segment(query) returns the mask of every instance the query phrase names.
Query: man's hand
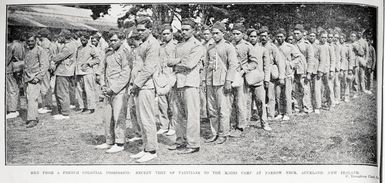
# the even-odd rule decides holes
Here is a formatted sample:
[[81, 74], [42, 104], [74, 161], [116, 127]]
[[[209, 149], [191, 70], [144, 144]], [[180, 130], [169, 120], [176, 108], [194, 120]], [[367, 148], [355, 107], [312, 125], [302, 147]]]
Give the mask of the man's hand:
[[31, 80], [32, 85], [33, 84], [35, 84], [39, 83], [40, 80], [37, 78], [35, 78]]
[[224, 92], [226, 93], [230, 93], [231, 91], [231, 85], [232, 81], [230, 81], [226, 80], [224, 87]]
[[137, 95], [138, 94], [140, 89], [137, 85], [133, 84], [130, 90], [130, 94]]
[[101, 79], [100, 75], [96, 75], [95, 78], [96, 83], [100, 85], [100, 81]]
[[269, 85], [270, 82], [268, 81], [264, 81], [264, 88], [267, 89], [268, 89]]
[[89, 66], [89, 64], [87, 63], [81, 65], [81, 69], [83, 72], [87, 72], [86, 71]]
[[324, 74], [320, 71], [319, 72], [318, 70], [317, 75], [320, 79], [323, 75]]
[[334, 72], [332, 71], [331, 70], [329, 74], [329, 78], [331, 81], [334, 77]]
[[308, 72], [306, 76], [306, 78], [309, 82], [311, 79], [311, 73]]
[[279, 79], [279, 84], [281, 85], [285, 85], [285, 83], [284, 79]]

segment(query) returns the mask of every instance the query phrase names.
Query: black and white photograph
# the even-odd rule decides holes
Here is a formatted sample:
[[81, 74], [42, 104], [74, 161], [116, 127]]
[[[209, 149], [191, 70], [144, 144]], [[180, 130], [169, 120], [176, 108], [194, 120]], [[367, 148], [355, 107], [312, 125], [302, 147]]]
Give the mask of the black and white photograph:
[[4, 128], [4, 161], [6, 167], [30, 166], [89, 165], [256, 165], [360, 165], [372, 167], [380, 167], [382, 110], [383, 45], [382, 34], [379, 30], [379, 11], [380, 7], [364, 3], [310, 2], [138, 2], [103, 3], [99, 2], [75, 3], [50, 3], [32, 4], [26, 3], [6, 5], [4, 48], [5, 53], [3, 110]]

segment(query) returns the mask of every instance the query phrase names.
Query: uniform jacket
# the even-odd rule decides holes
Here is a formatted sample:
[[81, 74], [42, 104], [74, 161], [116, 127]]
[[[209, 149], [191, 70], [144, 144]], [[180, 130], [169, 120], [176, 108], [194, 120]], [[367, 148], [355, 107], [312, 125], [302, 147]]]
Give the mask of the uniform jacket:
[[329, 47], [329, 51], [330, 55], [329, 53], [330, 60], [329, 58], [330, 64], [330, 70], [328, 71], [333, 72], [335, 72], [336, 68], [336, 55], [333, 43], [326, 43]]
[[[364, 58], [365, 54], [365, 52], [363, 48], [359, 43], [360, 42], [356, 41], [352, 43], [350, 43], [350, 44], [352, 51], [353, 49], [354, 57], [354, 67], [356, 67], [360, 65], [359, 60], [359, 59]], [[362, 58], [359, 58], [360, 57]]]
[[275, 44], [273, 44], [269, 42], [268, 41], [265, 45], [259, 44], [263, 47], [266, 48], [269, 52], [271, 62], [271, 66], [273, 65], [277, 65], [278, 70], [279, 74], [279, 79], [284, 79], [285, 77], [285, 61], [280, 54], [278, 49]]
[[305, 72], [305, 68], [301, 66], [304, 61], [304, 57], [297, 47], [289, 43], [285, 42], [283, 42], [283, 44], [277, 46], [283, 59], [285, 60], [286, 64], [286, 70], [285, 68], [286, 73], [286, 77], [290, 77], [294, 76], [294, 67], [299, 66], [297, 69], [297, 74], [304, 74]]
[[101, 85], [109, 88], [116, 94], [120, 93], [125, 91], [123, 90], [127, 87], [130, 80], [131, 73], [130, 62], [132, 62], [133, 56], [129, 57], [129, 56], [123, 46], [121, 46], [116, 50], [111, 50], [107, 52], [105, 58], [100, 64], [101, 82], [100, 80]]
[[336, 72], [340, 71], [341, 67], [341, 45], [338, 41], [337, 43], [333, 43], [335, 54], [335, 70]]
[[318, 71], [324, 73], [329, 73], [330, 69], [330, 60], [331, 56], [330, 55], [331, 53], [329, 48], [331, 47], [327, 43], [321, 44], [322, 43], [318, 44], [319, 50], [319, 64]]
[[301, 40], [296, 42], [295, 45], [305, 57], [306, 59], [307, 67], [306, 72], [309, 73], [315, 74], [317, 71], [315, 66], [314, 55], [314, 51], [312, 46], [310, 42], [309, 41], [302, 38]]
[[200, 70], [202, 65], [203, 59], [204, 61], [205, 50], [204, 46], [202, 46], [201, 42], [197, 40], [193, 35], [187, 40], [177, 45], [175, 52], [175, 59], [170, 59], [170, 65], [174, 65], [174, 69], [176, 73], [177, 81], [177, 88], [181, 88], [186, 86], [193, 87], [200, 87]]
[[74, 76], [75, 70], [75, 54], [78, 47], [74, 41], [71, 41], [66, 43], [56, 56], [53, 57], [53, 62], [56, 66], [56, 69], [55, 74], [59, 76]]
[[374, 48], [371, 44], [369, 47], [369, 52], [367, 66], [366, 64], [367, 68], [373, 69], [373, 71], [376, 67], [377, 62], [376, 57], [377, 56]]
[[161, 66], [167, 72], [172, 72], [172, 67], [169, 67], [167, 66], [168, 60], [177, 58], [175, 56], [175, 52], [177, 44], [178, 44], [176, 40], [169, 40], [171, 41], [161, 46], [160, 50]]
[[48, 53], [45, 49], [41, 47], [36, 45], [32, 50], [27, 50], [24, 61], [25, 65], [24, 66], [24, 70], [23, 74], [24, 82], [28, 82], [36, 78], [40, 80], [42, 80], [44, 75], [47, 73], [49, 66], [49, 58]]
[[[254, 55], [255, 53], [256, 61], [257, 62], [252, 62], [249, 65], [249, 70], [254, 70], [251, 68], [256, 67], [254, 68], [259, 70], [259, 71], [264, 73], [264, 81], [270, 81], [270, 77], [271, 77], [270, 73], [271, 61], [269, 51], [265, 48], [257, 44], [255, 45], [254, 45], [250, 55]], [[255, 67], [254, 65], [256, 63]]]
[[204, 46], [205, 50], [204, 61], [203, 59], [202, 67], [200, 72], [201, 74], [200, 73], [201, 80], [205, 82], [206, 80], [207, 72], [206, 70], [208, 62], [207, 54], [206, 54], [209, 47], [210, 47], [216, 42], [211, 38], [210, 40], [206, 42], [205, 40], [202, 45]]
[[343, 44], [341, 44], [341, 65], [340, 69], [344, 71], [351, 70], [353, 69], [353, 65], [355, 61], [355, 59], [353, 51], [349, 44], [345, 43]]
[[363, 50], [363, 56], [365, 60], [367, 60], [369, 55], [369, 47], [368, 42], [364, 39], [362, 38], [357, 41], [359, 45], [360, 45]]
[[[89, 44], [88, 43], [85, 47], [81, 46], [78, 47], [75, 56], [75, 61], [76, 59], [75, 66], [75, 74], [78, 75], [94, 74], [95, 73], [94, 66], [100, 63], [100, 57], [96, 49], [93, 45]], [[80, 68], [82, 68], [82, 65], [86, 65], [86, 67], [84, 71]]]
[[152, 76], [156, 70], [156, 69], [159, 65], [160, 61], [159, 55], [160, 46], [159, 42], [152, 35], [148, 35], [150, 36], [138, 47], [138, 53], [139, 57], [143, 60], [143, 67], [140, 69], [138, 74], [134, 81], [134, 84], [143, 89], [153, 89], [154, 87]]
[[315, 40], [315, 42], [311, 44], [313, 48], [314, 56], [314, 70], [313, 74], [314, 74], [318, 73], [316, 72], [319, 71], [320, 63], [320, 46]]
[[225, 83], [225, 81], [233, 81], [235, 76], [236, 69], [240, 63], [237, 58], [237, 54], [233, 45], [223, 39], [219, 43], [215, 43], [208, 48], [206, 57], [208, 62], [206, 69], [207, 73], [206, 74], [206, 81], [207, 85], [218, 86], [223, 86]]
[[20, 42], [15, 40], [16, 41], [14, 41], [8, 45], [7, 46], [7, 57], [8, 59], [6, 61], [6, 73], [13, 73], [13, 66], [12, 62], [15, 62], [24, 60], [25, 56], [25, 49], [24, 45]]

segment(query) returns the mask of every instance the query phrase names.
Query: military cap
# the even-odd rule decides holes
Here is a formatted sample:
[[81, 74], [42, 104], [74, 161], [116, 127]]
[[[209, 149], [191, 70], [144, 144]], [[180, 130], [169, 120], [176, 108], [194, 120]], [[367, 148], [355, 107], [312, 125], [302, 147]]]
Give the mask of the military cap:
[[50, 31], [46, 28], [43, 28], [38, 31], [38, 35], [42, 37], [48, 37], [50, 35]]
[[311, 33], [316, 34], [317, 34], [317, 29], [315, 28], [309, 28], [311, 29], [307, 32], [310, 34], [313, 34]]
[[181, 25], [189, 25], [193, 28], [195, 28], [196, 24], [191, 18], [186, 18], [182, 20]]
[[211, 30], [211, 27], [207, 25], [203, 25], [201, 29], [202, 32], [206, 30]]
[[246, 30], [246, 34], [249, 35], [253, 32], [256, 32], [258, 35], [258, 30], [257, 30], [253, 28], [250, 28]]
[[212, 26], [212, 29], [216, 28], [217, 29], [221, 31], [221, 32], [225, 32], [226, 30], [225, 24], [221, 22], [217, 22], [213, 24], [215, 25]]
[[275, 34], [277, 35], [278, 34], [284, 34], [282, 35], [286, 36], [286, 32], [285, 29], [281, 28], [280, 28], [278, 29], [277, 29]]
[[169, 29], [171, 33], [173, 31], [172, 26], [168, 24], [164, 24], [162, 27], [161, 31], [162, 29], [162, 33], [163, 31], [168, 29], [168, 31]]
[[304, 31], [304, 26], [301, 24], [296, 24], [294, 28], [294, 30], [298, 30], [302, 32]]
[[59, 35], [64, 37], [66, 39], [71, 39], [72, 37], [72, 33], [70, 31], [66, 29], [62, 29], [60, 33], [59, 34]]
[[259, 34], [266, 32], [267, 34], [269, 31], [269, 30], [267, 26], [262, 26], [259, 30]]
[[245, 32], [245, 26], [241, 23], [236, 23], [235, 25], [234, 23], [233, 30], [237, 30], [243, 33]]

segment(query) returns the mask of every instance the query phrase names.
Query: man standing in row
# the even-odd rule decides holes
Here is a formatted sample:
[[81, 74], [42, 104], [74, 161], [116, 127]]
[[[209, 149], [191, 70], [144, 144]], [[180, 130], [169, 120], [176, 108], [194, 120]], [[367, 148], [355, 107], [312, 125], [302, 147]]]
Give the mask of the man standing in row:
[[36, 35], [28, 33], [26, 37], [27, 41], [27, 49], [25, 57], [25, 66], [23, 74], [24, 81], [26, 84], [27, 106], [27, 128], [35, 127], [38, 123], [38, 117], [37, 119], [38, 111], [38, 98], [40, 94], [41, 88], [41, 83], [49, 68], [49, 60], [48, 53], [41, 47], [36, 45]]
[[[95, 72], [94, 67], [100, 62], [100, 58], [97, 53], [96, 49], [93, 45], [88, 43], [90, 36], [87, 32], [80, 32], [79, 37], [82, 45], [77, 48], [76, 57], [76, 63], [75, 68], [77, 93], [77, 98], [79, 106], [79, 110], [82, 110], [82, 112], [90, 111], [90, 113], [94, 113], [96, 105], [97, 99], [95, 91], [96, 91]], [[83, 100], [86, 99], [86, 102]]]
[[234, 47], [224, 39], [225, 25], [222, 23], [217, 22], [213, 26], [211, 31], [215, 44], [209, 47], [207, 53], [207, 57], [208, 61], [206, 70], [207, 72], [206, 80], [207, 84], [207, 98], [208, 112], [212, 133], [212, 137], [206, 141], [207, 143], [216, 142], [219, 144], [226, 142], [229, 135], [230, 125], [230, 112], [231, 106], [230, 101], [231, 89], [231, 85], [233, 81], [238, 63], [236, 52]]
[[155, 109], [155, 96], [154, 83], [152, 77], [160, 63], [159, 59], [159, 55], [160, 45], [158, 41], [152, 34], [153, 24], [150, 19], [143, 19], [138, 21], [137, 30], [143, 42], [140, 46], [138, 50], [138, 54], [143, 61], [143, 67], [139, 70], [138, 74], [135, 79], [131, 90], [131, 94], [137, 95], [137, 102], [136, 109], [137, 107], [138, 118], [143, 134], [142, 133], [144, 149], [138, 153], [129, 157], [134, 158], [138, 158], [137, 162], [145, 162], [153, 159], [157, 157], [157, 136], [156, 132]]
[[70, 101], [70, 89], [75, 71], [75, 54], [78, 47], [72, 39], [72, 35], [69, 30], [63, 29], [59, 35], [61, 37], [65, 39], [65, 43], [62, 49], [58, 55], [54, 56], [52, 60], [52, 64], [55, 68], [56, 81], [55, 82], [55, 92], [58, 109], [59, 114], [55, 115], [54, 118], [56, 120], [69, 119]]
[[[200, 148], [200, 98], [199, 94], [200, 78], [200, 67], [205, 55], [204, 48], [194, 35], [195, 29], [195, 21], [188, 19], [182, 20], [182, 35], [184, 40], [176, 49], [175, 54], [176, 58], [169, 61], [168, 65], [173, 66], [177, 77], [177, 87], [181, 97], [179, 105], [180, 107], [178, 116], [177, 129], [176, 131], [179, 147], [182, 147], [180, 154], [188, 154], [198, 152]], [[183, 148], [184, 145], [187, 148]]]

